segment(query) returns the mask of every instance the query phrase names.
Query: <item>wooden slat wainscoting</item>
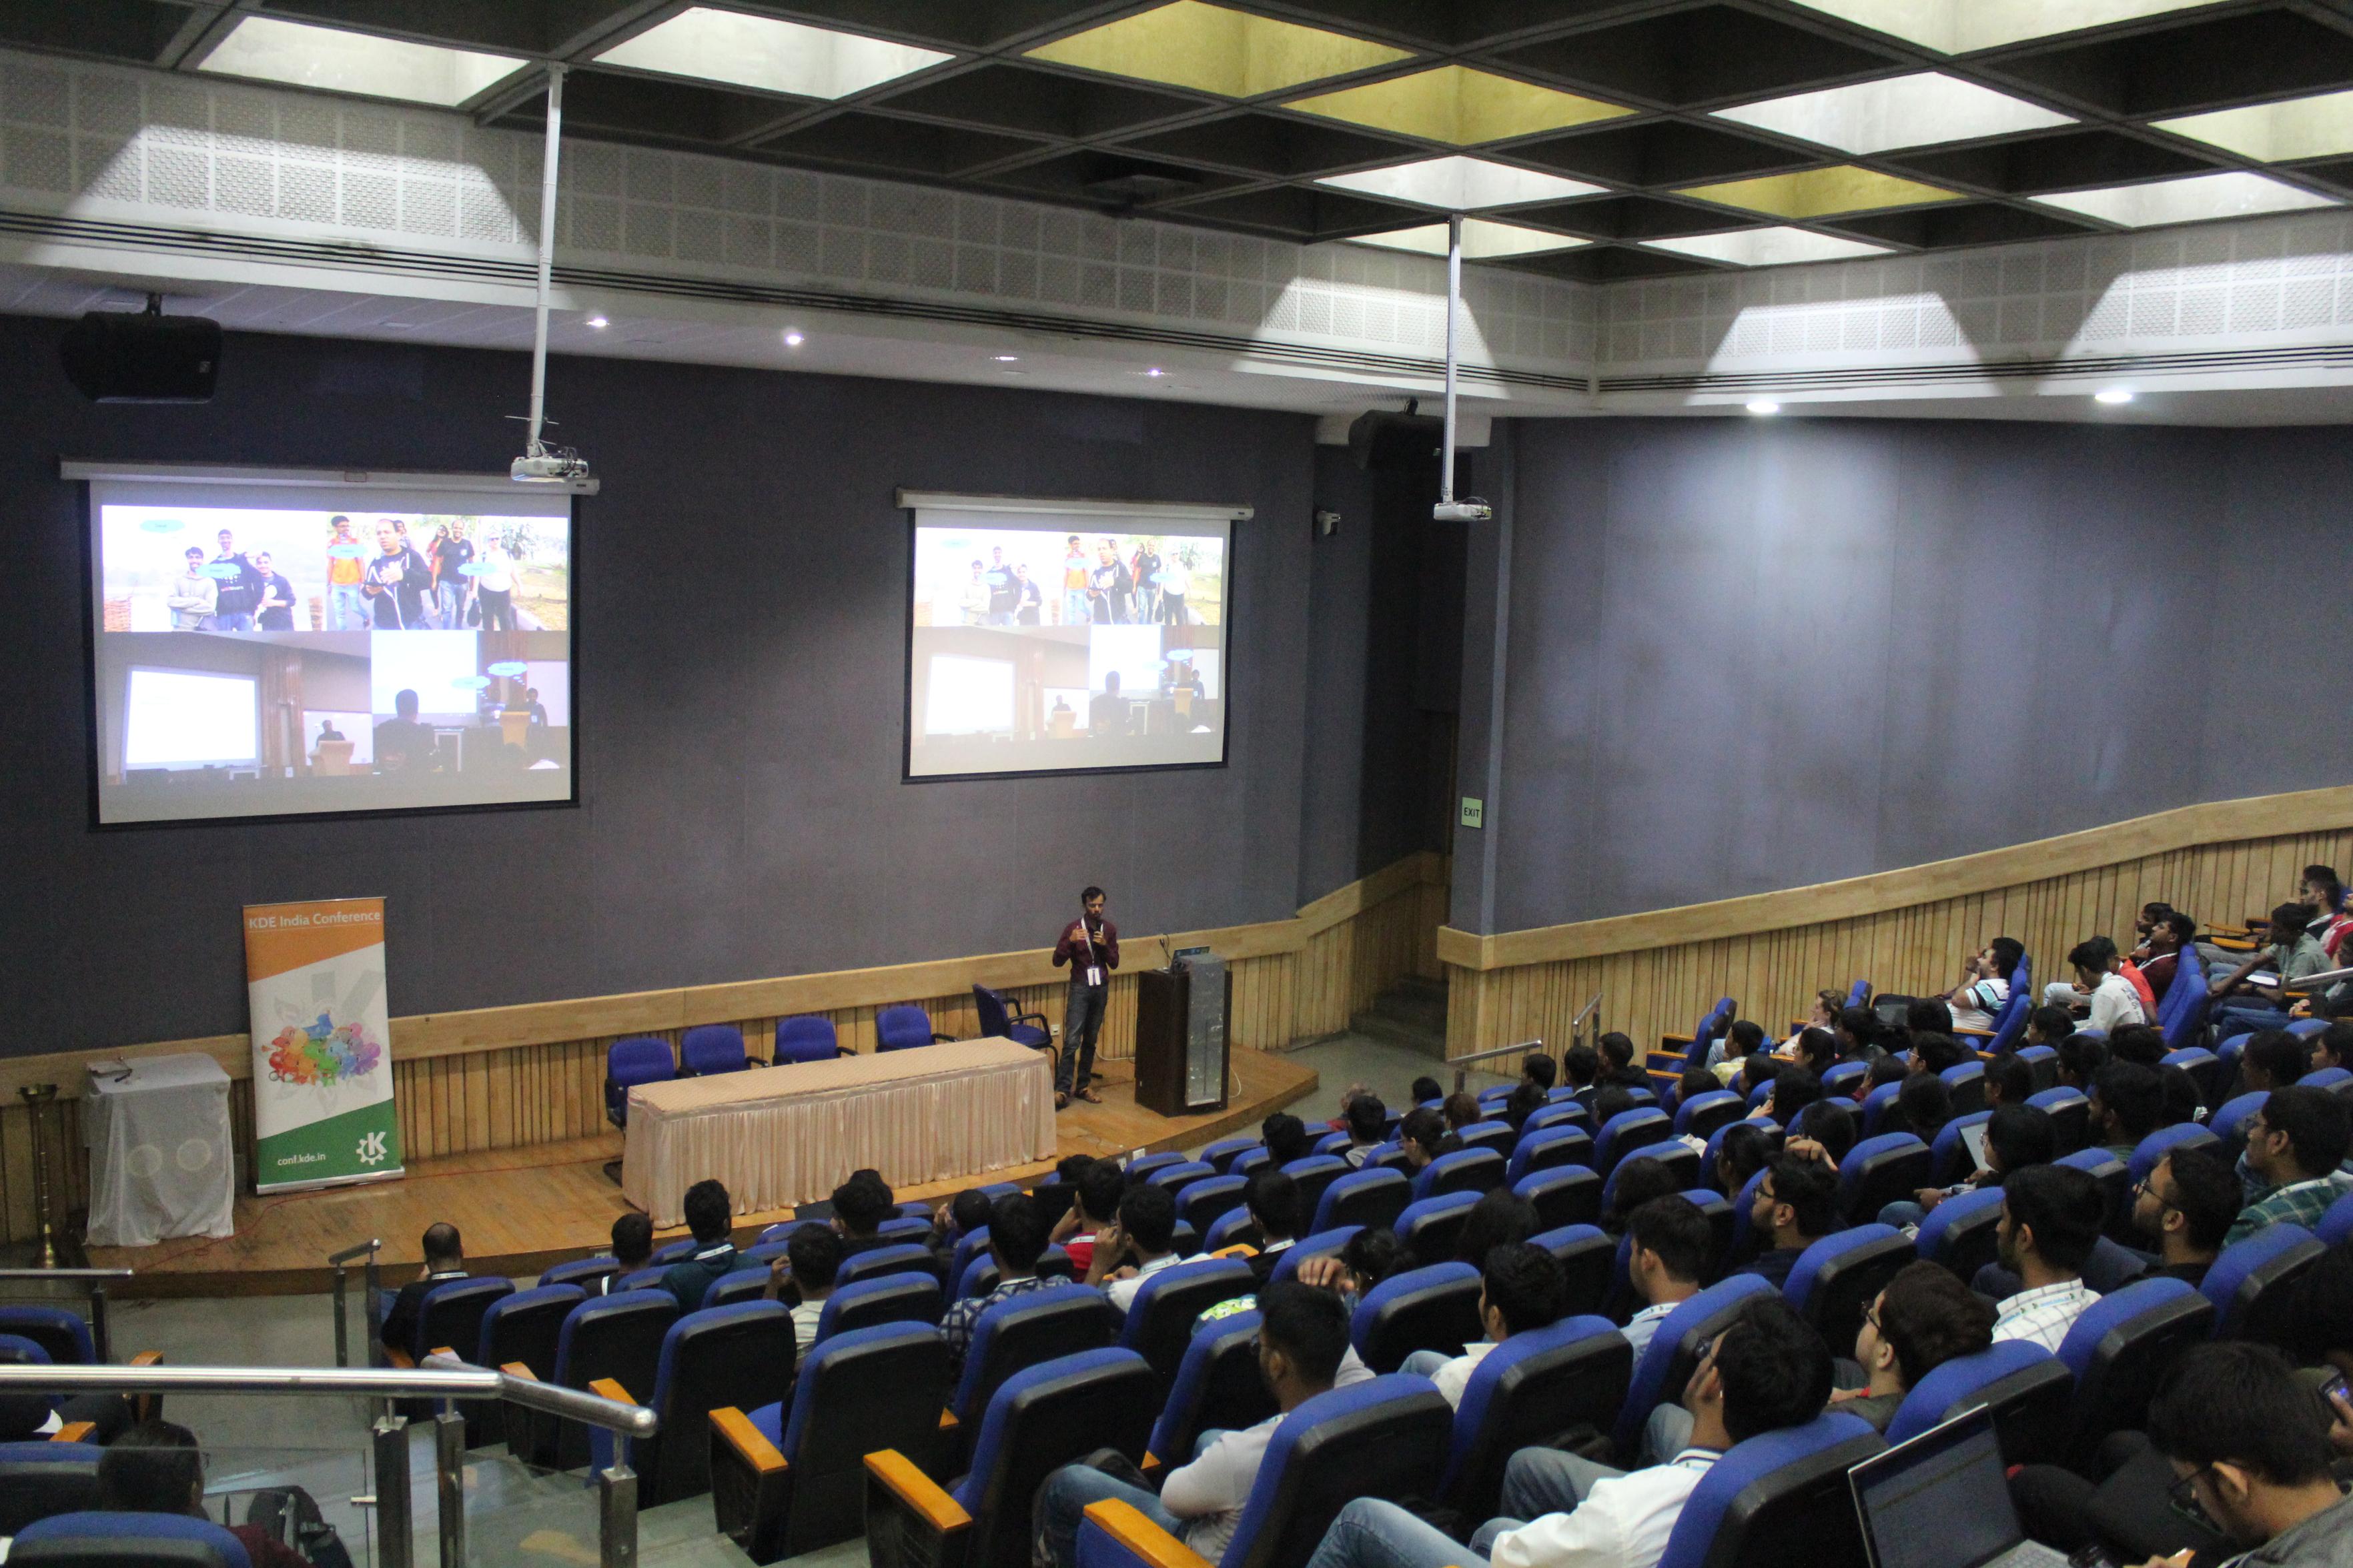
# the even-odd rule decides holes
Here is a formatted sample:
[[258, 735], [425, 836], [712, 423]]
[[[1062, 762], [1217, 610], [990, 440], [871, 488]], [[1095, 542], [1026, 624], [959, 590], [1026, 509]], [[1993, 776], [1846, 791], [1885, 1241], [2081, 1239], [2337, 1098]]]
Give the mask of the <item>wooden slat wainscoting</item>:
[[[964, 1038], [979, 1035], [970, 988], [976, 982], [1006, 992], [1018, 1010], [1042, 1012], [1059, 1029], [1067, 979], [1045, 950], [391, 1019], [391, 1044], [401, 1140], [411, 1159], [575, 1140], [605, 1131], [602, 1087], [607, 1047], [621, 1037], [655, 1035], [675, 1044], [689, 1026], [735, 1023], [754, 1057], [769, 1056], [776, 1018], [813, 1013], [831, 1018], [846, 1050], [872, 1051], [878, 1011], [902, 1001], [923, 1005], [936, 1032]], [[1229, 957], [1234, 973], [1233, 1044], [1267, 1051], [1344, 1027], [1349, 1016], [1406, 974], [1438, 975], [1435, 931], [1447, 905], [1445, 859], [1427, 852], [1409, 857], [1319, 899], [1286, 920], [1191, 932], [1126, 936], [1099, 1045], [1100, 1054], [1120, 1060], [1133, 1056], [1136, 971], [1164, 963], [1164, 947], [1206, 946]], [[53, 1206], [58, 1220], [87, 1204], [87, 1159], [80, 1142], [79, 1099], [87, 1059], [204, 1051], [228, 1070], [239, 1191], [249, 1190], [252, 1129], [251, 1061], [247, 1036], [236, 1034], [94, 1051], [0, 1058], [0, 1241], [22, 1240], [34, 1233], [32, 1126], [16, 1088], [44, 1081], [58, 1085], [49, 1152]]]
[[1938, 994], [1958, 984], [1961, 960], [1995, 935], [2012, 935], [2028, 948], [2037, 985], [2064, 975], [2065, 953], [2085, 936], [2106, 933], [2128, 946], [2134, 916], [2144, 902], [2162, 899], [2205, 922], [2238, 923], [2292, 895], [2304, 865], [2327, 862], [2343, 871], [2353, 858], [2353, 786], [2193, 805], [2065, 836], [1857, 879], [1675, 909], [1479, 937], [1448, 926], [1437, 934], [1449, 981], [1449, 1055], [1459, 1055], [1525, 1037], [1565, 1045], [1571, 1018], [1599, 990], [1602, 1028], [1626, 1031], [1643, 1050], [1666, 1032], [1684, 1032], [1721, 995], [1776, 1034], [1808, 1011], [1814, 991], [1866, 978], [1879, 993]]

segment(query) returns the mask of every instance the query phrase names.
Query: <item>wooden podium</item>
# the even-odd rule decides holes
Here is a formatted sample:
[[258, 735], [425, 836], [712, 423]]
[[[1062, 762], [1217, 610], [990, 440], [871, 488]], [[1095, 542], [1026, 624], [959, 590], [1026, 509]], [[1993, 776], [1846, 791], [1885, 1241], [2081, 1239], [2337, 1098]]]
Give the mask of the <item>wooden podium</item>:
[[1214, 1092], [1198, 1099], [1188, 1092], [1188, 1046], [1196, 1029], [1195, 977], [1188, 968], [1158, 968], [1139, 973], [1134, 1058], [1136, 1104], [1167, 1117], [1180, 1117], [1226, 1108], [1230, 1053], [1226, 1023], [1230, 1015], [1231, 970], [1218, 965], [1220, 995], [1201, 1000], [1214, 1002], [1214, 1038], [1204, 1049], [1214, 1049]]

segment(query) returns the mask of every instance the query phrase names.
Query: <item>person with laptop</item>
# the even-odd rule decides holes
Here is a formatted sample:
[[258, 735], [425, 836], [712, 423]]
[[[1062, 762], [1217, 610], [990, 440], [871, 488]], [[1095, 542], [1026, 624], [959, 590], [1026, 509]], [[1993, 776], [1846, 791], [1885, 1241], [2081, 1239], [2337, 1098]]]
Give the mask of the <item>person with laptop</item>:
[[2000, 1301], [1992, 1337], [1996, 1342], [2022, 1338], [2054, 1352], [2077, 1318], [2100, 1298], [2082, 1281], [2083, 1267], [2099, 1239], [2106, 1206], [2096, 1180], [2087, 1173], [2071, 1166], [2045, 1163], [2011, 1172], [2005, 1179], [1997, 1241], [2000, 1262], [2017, 1276], [2024, 1289]]
[[2070, 1558], [2030, 1538], [2011, 1497], [1990, 1411], [1983, 1405], [1856, 1465], [1847, 1476], [1870, 1568], [2068, 1568]]
[[1694, 1422], [1690, 1443], [1668, 1462], [1628, 1472], [1551, 1448], [1524, 1447], [1509, 1460], [1500, 1499], [1505, 1513], [1473, 1532], [1469, 1549], [1392, 1501], [1360, 1498], [1342, 1509], [1306, 1568], [1656, 1568], [1686, 1500], [1725, 1449], [1765, 1433], [1805, 1425], [1821, 1414], [1831, 1392], [1833, 1360], [1820, 1335], [1778, 1296], [1759, 1295], [1703, 1352], [1682, 1396]]

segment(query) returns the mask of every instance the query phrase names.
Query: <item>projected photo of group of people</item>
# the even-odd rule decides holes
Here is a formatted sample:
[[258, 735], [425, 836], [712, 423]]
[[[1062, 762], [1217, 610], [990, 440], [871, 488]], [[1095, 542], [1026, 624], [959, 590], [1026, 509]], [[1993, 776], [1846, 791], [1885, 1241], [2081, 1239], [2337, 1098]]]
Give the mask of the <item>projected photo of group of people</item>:
[[95, 656], [100, 820], [106, 823], [561, 800], [572, 796], [569, 517], [341, 510], [93, 500], [98, 627]]
[[1150, 520], [1039, 515], [919, 512], [914, 531], [907, 767], [910, 777], [1215, 763], [1225, 751], [1225, 637], [1229, 538], [1224, 522], [1170, 524]]

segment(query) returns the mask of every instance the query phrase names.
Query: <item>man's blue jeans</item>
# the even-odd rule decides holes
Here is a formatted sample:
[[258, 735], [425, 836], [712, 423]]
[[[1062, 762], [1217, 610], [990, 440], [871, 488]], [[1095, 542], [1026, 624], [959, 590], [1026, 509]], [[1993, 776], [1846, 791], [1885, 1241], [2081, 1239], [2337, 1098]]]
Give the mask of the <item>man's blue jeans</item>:
[[1114, 1499], [1130, 1504], [1172, 1535], [1179, 1534], [1183, 1524], [1162, 1505], [1155, 1494], [1120, 1480], [1090, 1466], [1071, 1463], [1053, 1472], [1039, 1489], [1036, 1524], [1041, 1552], [1058, 1568], [1077, 1568], [1077, 1538], [1086, 1507], [1094, 1502]]
[[370, 621], [360, 588], [354, 584], [337, 584], [329, 588], [329, 629], [335, 631], [370, 629]]

